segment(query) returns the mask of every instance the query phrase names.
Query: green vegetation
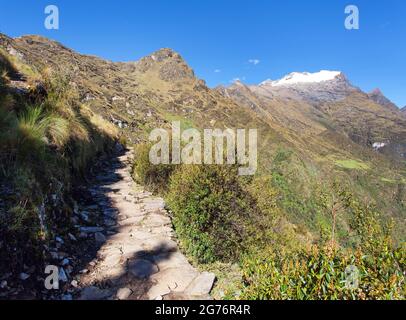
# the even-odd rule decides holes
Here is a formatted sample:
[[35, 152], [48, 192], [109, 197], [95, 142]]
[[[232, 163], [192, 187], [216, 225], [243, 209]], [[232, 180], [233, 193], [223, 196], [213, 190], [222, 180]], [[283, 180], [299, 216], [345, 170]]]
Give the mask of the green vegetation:
[[[179, 55], [165, 48], [135, 63], [116, 63], [78, 54], [44, 38], [33, 36], [11, 39], [0, 35], [1, 47], [15, 49], [15, 56], [0, 55], [0, 193], [0, 212], [1, 220], [0, 261], [11, 265], [13, 271], [36, 255], [40, 258], [40, 247], [59, 229], [68, 229], [72, 202], [69, 196], [72, 183], [84, 175], [89, 164], [97, 154], [106, 150], [117, 137], [114, 126], [104, 120], [114, 118], [126, 123], [119, 141], [137, 144], [145, 140], [153, 128], [169, 128], [171, 120], [180, 120], [183, 128], [258, 128], [259, 165], [258, 176], [247, 178], [236, 177], [234, 167], [150, 166], [147, 145], [137, 146], [133, 177], [140, 183], [165, 196], [170, 207], [174, 223], [184, 249], [204, 268], [218, 271], [224, 297], [303, 299], [328, 298], [386, 299], [390, 297], [401, 299], [405, 296], [399, 289], [404, 283], [404, 243], [406, 206], [405, 163], [396, 159], [397, 150], [405, 141], [405, 122], [394, 113], [372, 102], [364, 94], [354, 93], [342, 101], [322, 104], [316, 107], [295, 99], [263, 99], [244, 87], [209, 89], [193, 73]], [[346, 292], [341, 283], [347, 262], [355, 262], [362, 275], [361, 292]], [[374, 151], [370, 146], [371, 141], [394, 141], [393, 150]], [[373, 238], [386, 245], [367, 244]], [[44, 71], [44, 60], [53, 71]], [[30, 66], [19, 60], [20, 53]], [[67, 75], [62, 69], [76, 71]], [[227, 288], [229, 279], [234, 283]]]
[[249, 237], [249, 225], [254, 217], [259, 216], [254, 201], [244, 189], [237, 177], [237, 170], [230, 167], [212, 165], [214, 166], [185, 166], [181, 168], [171, 177], [167, 199], [169, 206], [173, 212], [173, 222], [179, 236], [186, 251], [203, 263], [235, 260], [240, 254], [245, 244], [245, 239]]
[[[290, 158], [292, 153], [281, 150], [276, 156], [274, 174], [270, 177], [239, 178], [233, 166], [181, 166], [165, 171], [155, 169], [148, 161], [149, 145], [141, 146], [134, 167], [134, 176], [145, 176], [145, 172], [154, 173], [154, 180], [148, 178], [149, 182], [157, 181], [172, 213], [174, 225], [184, 250], [207, 270], [233, 270], [232, 276], [220, 275], [223, 298], [260, 299], [405, 299], [405, 247], [394, 245], [391, 236], [391, 225], [383, 224], [378, 209], [370, 204], [363, 204], [337, 181], [327, 189], [315, 189], [315, 193], [305, 205], [294, 195], [282, 172], [275, 169]], [[285, 217], [290, 215], [283, 210], [307, 212], [313, 210], [319, 222], [320, 232], [318, 239], [313, 239], [303, 230], [288, 222]], [[344, 232], [338, 227], [343, 215], [349, 216], [349, 228]], [[347, 239], [345, 247], [340, 242], [340, 231]], [[358, 278], [350, 278], [355, 266]], [[242, 277], [233, 267], [236, 263], [239, 267]], [[163, 171], [164, 176], [157, 177]], [[237, 296], [235, 290], [241, 292]]]
[[366, 163], [359, 161], [350, 159], [348, 160], [339, 160], [335, 161], [335, 164], [339, 167], [347, 169], [362, 170], [369, 170], [370, 168]]
[[[117, 138], [117, 133], [111, 125], [93, 114], [88, 107], [80, 103], [77, 93], [70, 84], [68, 77], [61, 77], [61, 70], [56, 74], [46, 70], [35, 72], [16, 58], [0, 52], [0, 209], [0, 242], [2, 246], [0, 252], [0, 272], [13, 272], [17, 274], [22, 271], [24, 265], [40, 265], [43, 257], [42, 245], [53, 238], [56, 232], [61, 234], [70, 227], [71, 189], [74, 182], [82, 178], [93, 157], [111, 148]], [[9, 80], [14, 78], [14, 84]]]
[[149, 151], [152, 145], [148, 144], [140, 144], [136, 146], [134, 151], [136, 159], [134, 163], [133, 172], [133, 176], [134, 180], [150, 189], [155, 192], [162, 192], [167, 190], [168, 181], [172, 173], [175, 169], [175, 166], [169, 165], [161, 165], [151, 166], [149, 159]]

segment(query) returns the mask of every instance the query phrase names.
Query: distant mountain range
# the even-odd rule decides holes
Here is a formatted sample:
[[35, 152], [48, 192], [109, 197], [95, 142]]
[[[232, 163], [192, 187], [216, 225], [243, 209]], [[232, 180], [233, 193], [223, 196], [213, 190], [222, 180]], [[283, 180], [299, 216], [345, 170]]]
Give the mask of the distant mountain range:
[[351, 84], [345, 75], [341, 72], [324, 70], [316, 73], [292, 73], [277, 81], [267, 80], [257, 85], [248, 86], [238, 82], [228, 87], [218, 87], [217, 90], [227, 97], [244, 106], [267, 113], [272, 117], [279, 120], [283, 126], [291, 126], [293, 130], [300, 117], [302, 123], [306, 123], [308, 129], [313, 125], [315, 133], [321, 121], [327, 123], [338, 131], [342, 131], [355, 142], [368, 146], [380, 145], [382, 150], [405, 158], [406, 150], [405, 121], [404, 113], [377, 89], [370, 93], [365, 93]]

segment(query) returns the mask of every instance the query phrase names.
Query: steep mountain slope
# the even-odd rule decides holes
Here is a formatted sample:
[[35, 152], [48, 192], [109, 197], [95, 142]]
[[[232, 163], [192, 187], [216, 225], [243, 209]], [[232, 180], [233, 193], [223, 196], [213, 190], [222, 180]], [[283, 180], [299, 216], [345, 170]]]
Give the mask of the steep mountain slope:
[[[240, 83], [227, 88], [221, 88], [221, 92], [241, 104], [269, 110], [286, 126], [292, 125], [301, 113], [301, 119], [306, 119], [312, 133], [324, 131], [327, 127], [345, 135], [355, 142], [387, 153], [397, 157], [405, 157], [406, 123], [398, 108], [377, 90], [367, 95], [352, 85], [342, 73], [330, 71], [322, 71], [314, 74], [306, 73], [293, 73], [276, 82], [268, 80], [256, 86], [243, 87]], [[295, 129], [300, 130], [300, 125]]]
[[327, 101], [334, 101], [339, 100], [347, 96], [349, 93], [359, 91], [359, 90], [351, 85], [345, 76], [345, 75], [340, 72], [323, 70], [317, 73], [292, 73], [277, 81], [266, 80], [258, 86], [252, 86], [252, 89], [260, 94], [270, 93], [276, 96], [287, 98], [300, 99], [311, 103], [315, 103]]
[[[94, 111], [118, 126], [130, 142], [146, 141], [149, 130], [158, 127], [170, 128], [170, 121], [181, 120], [182, 127], [211, 128], [257, 128], [259, 132], [259, 175], [272, 176], [274, 183], [281, 191], [280, 202], [292, 222], [316, 232], [320, 223], [331, 223], [329, 216], [314, 208], [313, 202], [318, 200], [317, 187], [326, 188], [336, 179], [346, 183], [357, 196], [375, 201], [387, 216], [396, 218], [398, 236], [402, 237], [405, 207], [405, 168], [403, 163], [395, 158], [401, 156], [404, 151], [406, 121], [395, 112], [374, 102], [365, 94], [350, 84], [343, 74], [326, 72], [321, 75], [304, 74], [293, 74], [278, 82], [267, 81], [258, 86], [249, 86], [239, 83], [227, 88], [209, 89], [202, 80], [198, 79], [180, 55], [170, 49], [162, 49], [136, 62], [116, 63], [76, 53], [60, 44], [38, 36], [29, 36], [13, 39], [0, 35], [0, 47], [11, 55], [26, 62], [36, 69], [51, 68], [67, 75], [72, 86], [78, 89], [82, 101], [87, 103]], [[349, 230], [347, 218], [344, 214], [340, 219], [340, 230]], [[385, 144], [385, 148], [378, 149], [384, 154], [376, 152], [372, 145], [377, 142]]]
[[383, 94], [379, 88], [377, 88], [368, 94], [369, 98], [373, 100], [375, 102], [383, 106], [385, 106], [393, 111], [398, 111], [398, 107]]

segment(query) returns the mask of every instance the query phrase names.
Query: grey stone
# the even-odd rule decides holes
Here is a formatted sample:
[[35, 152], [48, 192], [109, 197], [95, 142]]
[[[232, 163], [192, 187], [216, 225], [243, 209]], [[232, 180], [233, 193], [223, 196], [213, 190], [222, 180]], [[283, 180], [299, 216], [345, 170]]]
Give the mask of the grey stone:
[[59, 254], [57, 252], [51, 251], [50, 254], [52, 258], [52, 259], [57, 260], [59, 259]]
[[207, 272], [203, 272], [193, 280], [191, 284], [186, 288], [185, 293], [194, 296], [201, 296], [209, 294], [213, 287], [216, 276], [212, 273]]
[[132, 291], [131, 289], [127, 288], [122, 288], [118, 290], [116, 295], [117, 299], [121, 300], [125, 300], [129, 298], [133, 292]]
[[67, 281], [68, 283], [68, 278], [66, 273], [64, 269], [65, 268], [60, 268], [59, 271], [59, 280], [66, 283]]
[[80, 230], [81, 232], [86, 233], [95, 233], [104, 231], [104, 228], [100, 227], [81, 227]]
[[77, 241], [76, 237], [74, 235], [70, 233], [68, 235], [71, 241]]
[[110, 297], [111, 296], [111, 292], [108, 290], [104, 290], [94, 286], [90, 286], [92, 287], [86, 287], [86, 288], [82, 290], [79, 300], [104, 300]]
[[1, 281], [0, 286], [1, 289], [5, 289], [7, 287], [8, 283], [6, 280], [2, 280], [4, 281]]
[[141, 279], [145, 279], [158, 272], [159, 271], [158, 267], [154, 264], [147, 260], [142, 259], [138, 259], [136, 260], [130, 261], [128, 266], [129, 270], [130, 273], [137, 278]]
[[30, 279], [30, 275], [26, 273], [20, 273], [19, 278], [24, 281], [28, 279], [29, 277]]
[[55, 238], [56, 242], [57, 242], [61, 244], [64, 244], [64, 240], [60, 237], [57, 237]]
[[105, 235], [99, 232], [98, 232], [96, 233], [95, 234], [95, 238], [96, 242], [101, 243], [107, 242], [106, 241], [106, 237], [104, 236]]
[[73, 300], [73, 298], [71, 294], [66, 294], [62, 296], [62, 300], [65, 301], [69, 301]]
[[114, 220], [110, 219], [104, 219], [104, 224], [108, 227], [112, 227], [116, 225], [117, 224]]
[[85, 222], [89, 222], [90, 221], [88, 213], [84, 211], [85, 212], [81, 212], [80, 215], [81, 219], [85, 221]]
[[70, 260], [66, 258], [62, 260], [61, 264], [62, 266], [66, 266], [70, 264]]

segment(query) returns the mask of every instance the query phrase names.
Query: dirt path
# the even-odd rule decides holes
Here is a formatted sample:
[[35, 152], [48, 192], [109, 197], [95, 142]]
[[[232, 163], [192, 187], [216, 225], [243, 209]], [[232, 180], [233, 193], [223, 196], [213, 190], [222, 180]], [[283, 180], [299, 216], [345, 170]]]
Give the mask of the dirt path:
[[95, 184], [90, 189], [95, 205], [103, 215], [103, 224], [97, 227], [87, 226], [81, 228], [82, 236], [87, 237], [93, 237], [101, 246], [97, 253], [97, 258], [90, 262], [79, 279], [80, 292], [79, 299], [88, 300], [113, 299], [129, 300], [136, 299], [210, 299], [209, 294], [215, 279], [214, 275], [209, 273], [200, 273], [193, 267], [179, 250], [174, 235], [170, 218], [165, 208], [163, 199], [155, 197], [133, 182], [130, 173], [130, 165], [132, 158], [132, 152], [128, 150], [124, 155], [113, 161], [103, 172], [99, 172]]

